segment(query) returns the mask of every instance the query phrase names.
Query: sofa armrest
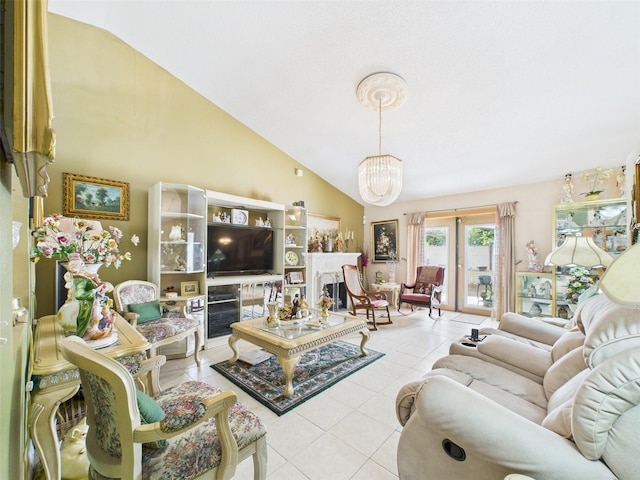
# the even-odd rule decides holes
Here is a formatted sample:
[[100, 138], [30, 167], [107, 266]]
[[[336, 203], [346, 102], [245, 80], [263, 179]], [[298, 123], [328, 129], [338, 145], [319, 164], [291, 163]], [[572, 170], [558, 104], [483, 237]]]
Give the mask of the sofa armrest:
[[[398, 464], [401, 478], [420, 478], [420, 472], [429, 471], [433, 478], [501, 478], [514, 471], [537, 478], [614, 478], [608, 468], [602, 463], [587, 460], [572, 442], [541, 426], [526, 419], [454, 380], [441, 375], [434, 375], [426, 379], [416, 398], [415, 412], [404, 427], [398, 448]], [[442, 444], [445, 439], [449, 439], [465, 450], [466, 460], [453, 463], [443, 450]]]

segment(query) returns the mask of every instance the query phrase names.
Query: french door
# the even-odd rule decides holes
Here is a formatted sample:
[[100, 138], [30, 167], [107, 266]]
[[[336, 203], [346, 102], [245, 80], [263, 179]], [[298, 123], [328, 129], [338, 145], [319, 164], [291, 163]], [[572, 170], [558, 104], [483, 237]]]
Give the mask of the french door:
[[484, 315], [489, 314], [493, 306], [495, 281], [495, 241], [496, 235], [495, 214], [485, 209], [464, 215], [459, 212], [439, 215], [425, 220], [425, 243], [423, 264], [441, 266], [445, 267], [444, 288], [442, 294], [442, 308], [446, 310]]

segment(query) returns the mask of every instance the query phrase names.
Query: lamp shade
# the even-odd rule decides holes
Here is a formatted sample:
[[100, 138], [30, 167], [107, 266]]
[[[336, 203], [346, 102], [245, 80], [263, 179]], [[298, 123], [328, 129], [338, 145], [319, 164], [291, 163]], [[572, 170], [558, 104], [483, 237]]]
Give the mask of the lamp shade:
[[636, 244], [621, 255], [615, 260], [600, 279], [599, 286], [606, 295], [614, 302], [626, 305], [635, 306], [640, 306], [640, 282], [637, 280], [640, 269], [640, 244]]
[[402, 189], [402, 161], [394, 156], [388, 155], [379, 155], [366, 157], [359, 165], [359, 191], [361, 196], [364, 201], [370, 204], [380, 206], [385, 206], [389, 205], [395, 201], [399, 195]]
[[545, 260], [545, 265], [566, 266], [575, 265], [589, 268], [598, 267], [607, 267], [613, 262], [613, 258], [606, 252], [595, 244], [591, 237], [572, 236], [568, 236], [562, 245], [550, 253]]

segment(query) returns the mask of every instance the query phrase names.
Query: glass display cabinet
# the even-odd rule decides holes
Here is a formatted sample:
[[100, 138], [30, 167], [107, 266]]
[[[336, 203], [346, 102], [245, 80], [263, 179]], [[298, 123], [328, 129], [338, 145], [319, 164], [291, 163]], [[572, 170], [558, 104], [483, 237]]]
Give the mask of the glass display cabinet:
[[625, 251], [629, 243], [628, 229], [629, 229], [627, 212], [628, 208], [626, 199], [621, 198], [617, 199], [599, 200], [561, 204], [554, 207], [553, 243], [554, 248], [560, 246], [567, 236], [578, 236], [591, 237], [596, 244], [615, 258]]

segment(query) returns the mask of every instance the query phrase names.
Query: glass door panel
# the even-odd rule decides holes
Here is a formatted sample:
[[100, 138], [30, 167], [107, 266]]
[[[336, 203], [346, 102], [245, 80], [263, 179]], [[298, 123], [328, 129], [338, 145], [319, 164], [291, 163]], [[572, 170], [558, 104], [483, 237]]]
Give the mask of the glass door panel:
[[444, 288], [441, 294], [441, 304], [443, 308], [449, 307], [449, 299], [453, 298], [452, 294], [448, 291], [450, 283], [448, 279], [450, 269], [449, 265], [450, 251], [455, 244], [450, 241], [451, 235], [451, 229], [449, 225], [439, 225], [425, 228], [425, 247], [424, 256], [426, 265], [441, 266], [445, 268], [444, 283], [443, 281]]
[[459, 275], [458, 282], [459, 288], [458, 303], [460, 311], [479, 314], [488, 314], [493, 308], [495, 279], [495, 241], [496, 227], [494, 222], [493, 215], [476, 215], [478, 216], [464, 217], [460, 218], [460, 222], [463, 227], [459, 229], [460, 241], [458, 271]]

